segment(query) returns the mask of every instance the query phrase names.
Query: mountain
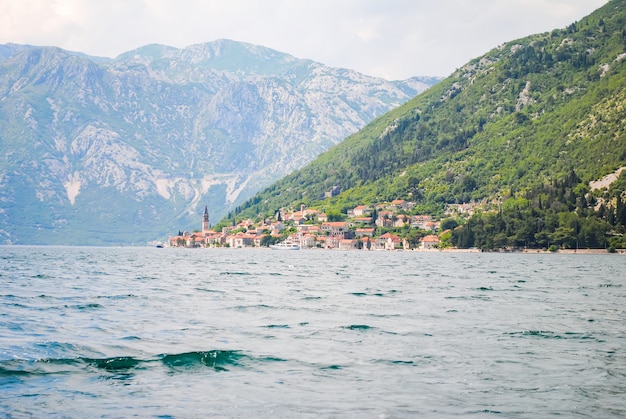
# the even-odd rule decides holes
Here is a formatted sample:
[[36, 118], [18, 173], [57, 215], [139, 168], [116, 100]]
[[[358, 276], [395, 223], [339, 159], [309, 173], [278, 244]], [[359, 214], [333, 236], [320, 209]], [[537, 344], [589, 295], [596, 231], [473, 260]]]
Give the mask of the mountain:
[[[357, 205], [400, 199], [418, 201], [417, 211], [442, 214], [445, 205], [472, 201], [501, 202], [510, 199], [530, 214], [535, 207], [545, 207], [548, 197], [563, 196], [567, 193], [549, 194], [547, 189], [568, 189], [571, 203], [561, 205], [573, 212], [574, 201], [589, 192], [588, 184], [626, 165], [626, 0], [613, 0], [589, 16], [564, 28], [508, 42], [467, 63], [449, 77], [403, 105], [377, 118], [361, 130], [321, 155], [314, 161], [261, 192], [240, 207], [237, 217], [251, 217], [259, 213], [271, 214], [281, 207], [299, 207], [300, 203], [340, 214]], [[324, 199], [324, 193], [337, 185], [343, 191], [338, 197]], [[540, 194], [545, 195], [543, 203], [535, 201]]]
[[90, 56], [57, 48], [9, 44], [0, 46], [0, 163], [0, 242], [19, 244], [133, 244], [161, 238], [180, 228], [194, 227], [205, 204], [215, 221], [259, 190], [308, 162], [376, 117], [400, 105], [439, 80], [431, 77], [392, 82], [298, 58], [266, 48], [225, 39], [181, 49], [153, 44], [123, 54], [114, 59]]

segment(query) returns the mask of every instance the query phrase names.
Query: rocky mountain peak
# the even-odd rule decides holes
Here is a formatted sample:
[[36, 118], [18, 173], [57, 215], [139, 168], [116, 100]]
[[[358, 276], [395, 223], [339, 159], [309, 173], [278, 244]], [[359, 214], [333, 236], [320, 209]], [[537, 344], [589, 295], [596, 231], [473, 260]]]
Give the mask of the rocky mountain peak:
[[65, 243], [82, 244], [139, 243], [165, 236], [173, 230], [192, 228], [197, 221], [197, 210], [207, 205], [215, 220], [267, 185], [303, 165], [389, 109], [396, 107], [438, 80], [434, 79], [391, 82], [344, 69], [336, 69], [259, 46], [227, 40], [220, 40], [180, 49], [153, 43], [108, 60], [52, 47], [0, 45], [0, 133], [2, 137], [0, 167], [0, 243]]

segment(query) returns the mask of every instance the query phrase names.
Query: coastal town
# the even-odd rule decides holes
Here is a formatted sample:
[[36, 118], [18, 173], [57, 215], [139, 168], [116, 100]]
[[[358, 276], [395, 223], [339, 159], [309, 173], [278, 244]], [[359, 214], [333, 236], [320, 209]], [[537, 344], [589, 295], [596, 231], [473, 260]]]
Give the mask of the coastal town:
[[[196, 248], [217, 248], [221, 247], [240, 248], [257, 248], [273, 246], [277, 243], [288, 243], [299, 249], [380, 250], [432, 250], [445, 246], [446, 233], [449, 237], [449, 229], [442, 229], [442, 222], [429, 215], [409, 215], [415, 207], [416, 203], [398, 199], [391, 202], [378, 204], [372, 207], [360, 205], [348, 210], [343, 221], [331, 221], [326, 213], [302, 205], [297, 211], [279, 210], [274, 216], [257, 223], [249, 219], [214, 231], [210, 226], [208, 208], [205, 206], [200, 229], [192, 232], [184, 231], [168, 239], [168, 246], [173, 247]], [[471, 216], [478, 204], [460, 204], [448, 206], [447, 215], [464, 216]], [[395, 234], [399, 229], [408, 234]]]

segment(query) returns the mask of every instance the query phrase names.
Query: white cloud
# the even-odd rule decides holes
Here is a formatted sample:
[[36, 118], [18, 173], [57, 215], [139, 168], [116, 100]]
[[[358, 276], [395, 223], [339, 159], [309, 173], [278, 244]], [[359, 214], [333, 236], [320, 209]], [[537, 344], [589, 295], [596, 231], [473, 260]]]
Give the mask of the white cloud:
[[367, 74], [399, 79], [417, 75], [446, 75], [469, 60], [504, 42], [531, 34], [565, 26], [605, 4], [607, 0], [354, 0], [318, 0], [314, 2], [291, 0], [3, 0], [0, 4], [0, 43], [26, 43], [36, 45], [53, 45], [94, 55], [113, 56], [149, 43], [160, 43], [181, 48], [193, 44], [227, 38], [265, 46], [289, 53], [299, 58], [309, 58], [332, 66], [352, 68]]

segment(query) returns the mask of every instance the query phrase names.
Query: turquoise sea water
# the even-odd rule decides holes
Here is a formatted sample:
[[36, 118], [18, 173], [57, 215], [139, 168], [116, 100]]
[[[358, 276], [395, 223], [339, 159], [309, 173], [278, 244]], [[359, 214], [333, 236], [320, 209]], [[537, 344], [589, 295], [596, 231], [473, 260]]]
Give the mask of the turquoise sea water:
[[0, 247], [0, 417], [356, 417], [363, 418], [442, 417], [486, 417], [531, 418], [555, 416], [601, 418], [626, 416], [626, 257], [617, 255], [482, 254], [401, 252], [277, 251], [261, 250], [41, 247]]

